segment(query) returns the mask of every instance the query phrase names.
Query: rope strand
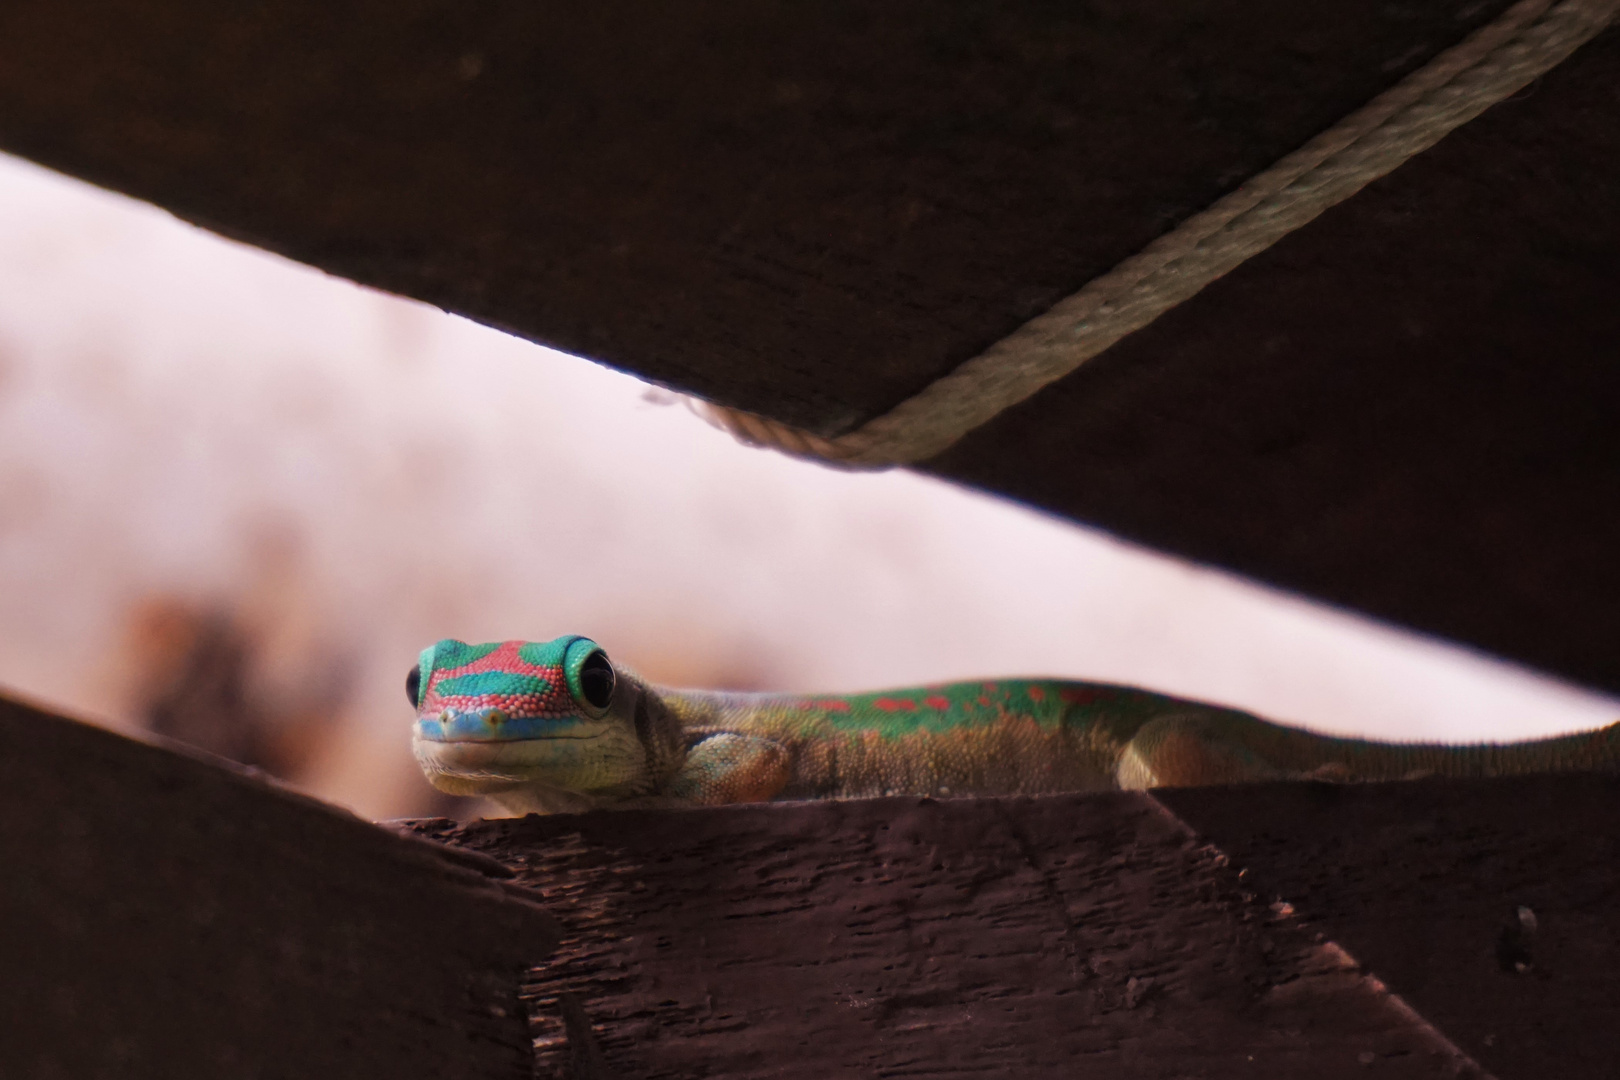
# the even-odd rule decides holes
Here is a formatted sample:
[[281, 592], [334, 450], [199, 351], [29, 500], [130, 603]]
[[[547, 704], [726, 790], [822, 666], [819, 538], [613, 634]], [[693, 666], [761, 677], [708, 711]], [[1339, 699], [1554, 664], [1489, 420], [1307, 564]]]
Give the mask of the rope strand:
[[981, 353], [884, 414], [841, 436], [823, 437], [767, 417], [706, 402], [694, 402], [695, 411], [742, 442], [849, 468], [882, 468], [930, 459], [998, 414], [1059, 379], [1420, 152], [1556, 66], [1615, 19], [1620, 0], [1521, 0], [1493, 21], [1278, 162]]

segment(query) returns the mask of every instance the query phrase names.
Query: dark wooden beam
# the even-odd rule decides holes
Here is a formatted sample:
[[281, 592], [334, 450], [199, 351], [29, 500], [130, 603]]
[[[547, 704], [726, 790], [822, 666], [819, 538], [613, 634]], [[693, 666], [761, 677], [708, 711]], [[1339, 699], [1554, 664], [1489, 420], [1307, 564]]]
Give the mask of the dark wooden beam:
[[323, 267], [732, 404], [829, 432], [885, 410], [1354, 109], [1506, 6], [1506, 0], [1430, 0], [1396, 6], [1344, 2], [1321, 10], [1281, 0], [1052, 4], [1037, 0], [901, 0], [897, 3], [670, 0], [554, 5], [375, 0], [222, 5], [192, 0], [14, 0], [0, 10], [0, 146], [157, 202], [186, 217]]
[[17, 1076], [629, 1077], [904, 1075], [1138, 1077], [1160, 1075], [1461, 1076], [1607, 1078], [1620, 1047], [1620, 924], [1614, 905], [1620, 781], [1590, 775], [1368, 785], [1282, 784], [1220, 789], [974, 800], [888, 799], [411, 824], [409, 837], [362, 822], [228, 766], [122, 738], [15, 704], [0, 703], [0, 966], [0, 1063]]
[[1620, 302], [1620, 193], [1613, 170], [1619, 154], [1620, 35], [1611, 30], [1514, 100], [1496, 107], [1064, 380], [984, 427], [928, 466], [933, 471], [1109, 527], [1121, 534], [1620, 691], [1620, 504]]
[[[1243, 882], [1261, 900], [1287, 899], [1304, 921], [1340, 944], [1500, 1080], [1548, 1077], [1595, 1080], [1613, 1077], [1620, 1054], [1620, 915], [1615, 868], [1620, 865], [1620, 779], [1591, 775], [1369, 785], [1275, 784], [1237, 790], [1197, 789], [1160, 792], [1157, 797], [1244, 870]], [[1521, 920], [1520, 907], [1532, 913], [1533, 932]]]
[[517, 997], [520, 974], [549, 955], [556, 926], [499, 866], [380, 828], [229, 766], [130, 740], [0, 699], [0, 1034], [0, 1076], [29, 1080], [73, 1077], [172, 1078], [313, 1077], [529, 1079], [532, 1055], [526, 1019]]
[[[1507, 781], [1336, 786], [1291, 784], [1178, 792], [965, 800], [889, 799], [415, 825], [422, 833], [499, 859], [545, 898], [566, 930], [555, 959], [524, 990], [537, 1028], [541, 1072], [556, 1075], [799, 1077], [862, 1075], [1072, 1077], [1481, 1076], [1471, 1058], [1503, 1080], [1612, 1075], [1620, 923], [1612, 907], [1618, 787], [1612, 779], [1547, 777]], [[1535, 910], [1541, 934], [1515, 937], [1504, 968], [1503, 932], [1520, 904]]]
[[[428, 0], [222, 4], [188, 0], [15, 0], [0, 7], [0, 146], [152, 201], [224, 233], [718, 400], [832, 434], [881, 413], [1351, 111], [1504, 9], [1507, 0], [1297, 3], [903, 0], [882, 5], [683, 0], [562, 6]], [[1608, 32], [1530, 88], [931, 463], [929, 470], [1167, 549], [1620, 691], [1620, 514], [1612, 495], [1620, 464], [1613, 282], [1620, 278], [1620, 224], [1610, 168], [1620, 149], [1620, 37]]]

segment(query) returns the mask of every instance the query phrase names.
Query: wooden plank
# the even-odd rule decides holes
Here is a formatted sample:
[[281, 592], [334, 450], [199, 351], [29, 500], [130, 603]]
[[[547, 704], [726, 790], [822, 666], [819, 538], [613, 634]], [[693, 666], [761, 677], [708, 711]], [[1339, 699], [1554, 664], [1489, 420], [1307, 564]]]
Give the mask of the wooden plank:
[[[1507, 0], [1300, 4], [1276, 0], [1011, 1], [901, 0], [885, 4], [660, 0], [573, 5], [302, 0], [246, 7], [181, 0], [13, 0], [0, 6], [0, 146], [158, 203], [192, 220], [369, 284], [404, 293], [682, 388], [831, 434], [884, 411], [1357, 107], [1505, 8]], [[1620, 271], [1620, 226], [1610, 167], [1620, 149], [1620, 37], [1610, 31], [1525, 91], [932, 463], [929, 469], [1170, 550], [1620, 692], [1619, 546], [1617, 324], [1610, 285]]]
[[1479, 1075], [1448, 1042], [1309, 926], [1247, 890], [1219, 852], [1201, 843], [1145, 795], [1115, 794], [1031, 799], [933, 800], [896, 799], [513, 819], [459, 825], [443, 820], [417, 823], [420, 832], [496, 857], [545, 898], [566, 930], [555, 961], [534, 973], [524, 996], [535, 1013], [541, 1075], [697, 1077], [959, 1076], [1058, 1077], [1242, 1076], [1419, 1077]]
[[1612, 497], [1620, 470], [1620, 304], [1620, 207], [1612, 170], [1620, 151], [1620, 99], [1620, 34], [1611, 30], [1516, 99], [1500, 105], [1066, 379], [974, 434], [929, 466], [930, 470], [1108, 527], [1125, 535], [1619, 691], [1620, 502]]
[[1415, 0], [1407, 3], [1163, 0], [1056, 5], [1040, 0], [895, 0], [876, 6], [851, 0], [613, 0], [577, 5], [407, 0], [300, 0], [245, 6], [186, 0], [10, 0], [0, 8], [0, 146], [154, 201], [196, 221], [358, 280], [429, 301], [658, 380], [828, 432], [883, 411], [1334, 122], [1507, 6], [1507, 0]]
[[6, 822], [0, 883], [0, 1075], [469, 1077], [796, 1076], [1096, 1076], [1391, 1076], [1608, 1077], [1620, 1024], [1620, 922], [1614, 869], [1620, 850], [1620, 780], [1577, 776], [1369, 785], [1278, 784], [1219, 789], [979, 800], [893, 799], [412, 824], [410, 832], [454, 847], [401, 837], [227, 767], [0, 701], [0, 809]]
[[[1363, 785], [1265, 785], [1242, 790], [1192, 789], [1160, 793], [1161, 800], [1246, 871], [1243, 880], [1263, 901], [1285, 896], [1305, 920], [1339, 942], [1501, 1080], [1558, 1077], [1562, 1080], [1609, 1080], [1620, 1051], [1620, 781], [1602, 775]], [[1534, 913], [1536, 931], [1524, 934], [1516, 910], [1522, 906]]]
[[527, 1080], [532, 1056], [524, 1014], [516, 998], [520, 973], [549, 954], [556, 925], [494, 865], [395, 834], [228, 766], [133, 741], [0, 699], [0, 1041], [0, 1076], [25, 1080], [68, 1078], [419, 1077]]

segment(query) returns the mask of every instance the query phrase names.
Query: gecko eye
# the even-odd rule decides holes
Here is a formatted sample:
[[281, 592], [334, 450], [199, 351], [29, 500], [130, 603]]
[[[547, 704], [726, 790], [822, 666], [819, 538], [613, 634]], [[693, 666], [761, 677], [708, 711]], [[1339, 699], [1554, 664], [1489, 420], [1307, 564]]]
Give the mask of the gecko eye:
[[406, 681], [406, 687], [410, 702], [413, 708], [419, 706], [419, 696], [421, 677], [421, 668], [419, 664], [413, 666], [408, 673]]
[[599, 709], [606, 709], [612, 700], [612, 688], [617, 681], [612, 672], [612, 665], [608, 661], [608, 654], [596, 648], [595, 653], [591, 653], [580, 666], [580, 695]]
[[582, 695], [594, 708], [605, 709], [610, 704], [616, 682], [615, 672], [605, 653], [599, 649], [588, 654], [580, 668], [579, 679]]
[[558, 639], [558, 643], [567, 642], [564, 646], [563, 667], [568, 690], [576, 707], [587, 717], [599, 719], [605, 715], [613, 700], [617, 679], [615, 671], [605, 652], [593, 641], [586, 637], [576, 636], [566, 639]]

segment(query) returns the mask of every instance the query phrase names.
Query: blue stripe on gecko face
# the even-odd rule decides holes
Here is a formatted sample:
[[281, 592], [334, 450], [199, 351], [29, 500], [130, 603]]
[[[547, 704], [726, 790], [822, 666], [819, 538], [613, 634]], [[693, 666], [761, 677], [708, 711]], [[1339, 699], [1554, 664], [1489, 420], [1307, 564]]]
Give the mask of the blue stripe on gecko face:
[[580, 717], [504, 717], [500, 722], [491, 722], [490, 715], [500, 711], [493, 709], [452, 711], [448, 720], [443, 717], [418, 719], [415, 725], [417, 735], [423, 740], [435, 742], [464, 741], [517, 741], [552, 738], [580, 738], [596, 732], [581, 730], [600, 726], [589, 725]]

